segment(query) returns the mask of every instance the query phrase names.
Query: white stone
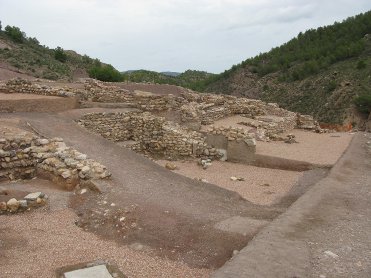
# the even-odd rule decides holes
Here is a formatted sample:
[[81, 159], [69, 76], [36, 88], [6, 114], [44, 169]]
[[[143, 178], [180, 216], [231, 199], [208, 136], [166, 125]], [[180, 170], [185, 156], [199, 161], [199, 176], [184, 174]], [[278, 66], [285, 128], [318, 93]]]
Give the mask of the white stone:
[[75, 159], [80, 160], [86, 160], [87, 159], [87, 155], [85, 154], [78, 154], [75, 158]]
[[85, 188], [81, 190], [80, 194], [85, 194], [87, 191], [87, 189]]
[[45, 145], [49, 144], [49, 140], [47, 139], [39, 138], [41, 139], [38, 139], [37, 138], [36, 143], [41, 145]]
[[68, 169], [68, 171], [64, 171], [61, 175], [64, 179], [66, 179], [70, 177], [71, 177], [71, 173]]
[[10, 199], [7, 203], [7, 208], [12, 212], [14, 212], [18, 210], [19, 206], [19, 201], [18, 201], [14, 198]]
[[97, 266], [89, 267], [72, 271], [64, 273], [64, 277], [67, 278], [112, 278], [112, 276], [107, 269], [108, 268], [104, 265], [99, 265]]
[[338, 258], [339, 256], [331, 251], [328, 250], [324, 252], [325, 254], [333, 258]]
[[81, 172], [84, 174], [88, 173], [90, 171], [90, 167], [88, 166], [84, 166], [81, 168]]

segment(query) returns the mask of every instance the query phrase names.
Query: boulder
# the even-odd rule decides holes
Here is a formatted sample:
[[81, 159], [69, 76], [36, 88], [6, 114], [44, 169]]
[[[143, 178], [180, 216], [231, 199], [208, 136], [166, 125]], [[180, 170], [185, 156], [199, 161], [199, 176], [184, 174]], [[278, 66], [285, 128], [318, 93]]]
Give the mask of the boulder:
[[17, 211], [20, 205], [18, 200], [14, 198], [10, 199], [7, 203], [7, 208], [12, 212], [13, 212]]

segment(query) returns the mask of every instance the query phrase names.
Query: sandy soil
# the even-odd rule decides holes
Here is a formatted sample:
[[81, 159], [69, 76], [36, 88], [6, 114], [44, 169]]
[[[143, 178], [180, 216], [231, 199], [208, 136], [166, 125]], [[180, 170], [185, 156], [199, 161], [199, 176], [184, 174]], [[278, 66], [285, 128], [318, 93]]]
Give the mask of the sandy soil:
[[16, 93], [8, 94], [0, 93], [0, 100], [18, 100], [27, 99], [25, 100], [32, 99], [61, 99], [61, 97], [52, 96], [48, 96], [32, 94], [26, 94]]
[[[354, 134], [343, 132], [319, 134], [311, 131], [299, 130], [296, 129], [281, 135], [285, 136], [288, 134], [294, 134], [299, 144], [288, 144], [281, 141], [271, 142], [267, 142], [257, 141], [257, 154], [267, 155], [272, 156], [289, 159], [303, 161], [315, 164], [328, 165], [334, 165], [346, 149], [354, 135]], [[217, 127], [223, 126], [226, 127], [236, 127], [250, 130], [253, 128], [241, 125], [237, 122], [246, 121], [246, 118], [239, 115], [235, 115], [216, 121], [213, 125]], [[207, 130], [207, 125], [202, 128]]]
[[172, 261], [155, 256], [149, 251], [138, 251], [126, 246], [117, 244], [113, 241], [103, 240], [92, 233], [86, 232], [74, 224], [78, 217], [71, 209], [67, 207], [69, 197], [72, 193], [60, 190], [48, 181], [38, 179], [30, 181], [24, 181], [10, 184], [8, 183], [0, 185], [7, 188], [41, 190], [49, 195], [51, 205], [34, 211], [22, 213], [16, 215], [0, 216], [0, 269], [1, 277], [7, 278], [34, 277], [54, 277], [56, 269], [65, 266], [97, 260], [108, 261], [118, 266], [123, 273], [131, 277], [208, 277], [211, 270], [201, 269], [193, 269], [180, 262]]
[[30, 79], [35, 79], [35, 78], [19, 71], [13, 67], [12, 67], [7, 64], [3, 62], [0, 62], [0, 80], [7, 80], [12, 79], [18, 77], [25, 79], [32, 80]]
[[264, 229], [236, 256], [215, 273], [214, 272], [212, 278], [239, 277], [263, 277], [267, 278], [286, 277], [325, 277], [330, 278], [347, 277], [367, 278], [371, 277], [371, 242], [370, 238], [371, 224], [370, 218], [371, 212], [370, 200], [371, 192], [371, 155], [366, 152], [365, 145], [371, 138], [370, 134], [357, 133], [351, 143], [349, 148], [333, 168], [328, 176], [312, 187], [301, 197], [283, 214]]
[[[273, 169], [263, 168], [228, 162], [213, 161], [210, 167], [206, 170], [202, 169], [195, 161], [186, 161], [182, 162], [170, 162], [178, 166], [179, 169], [173, 171], [190, 178], [201, 179], [229, 190], [237, 192], [244, 198], [256, 204], [263, 205], [270, 205], [277, 202], [288, 193], [298, 180], [304, 174], [301, 172], [288, 171]], [[231, 180], [231, 177], [241, 177], [245, 179], [244, 181], [235, 181]], [[157, 161], [157, 163], [163, 166], [169, 161], [162, 160]]]
[[318, 134], [310, 131], [294, 130], [289, 133], [296, 135], [295, 139], [299, 143], [292, 144], [288, 144], [281, 141], [273, 142], [257, 142], [257, 154], [267, 155], [308, 162], [315, 164], [328, 165], [334, 165], [347, 148], [353, 137], [353, 133], [332, 133]]

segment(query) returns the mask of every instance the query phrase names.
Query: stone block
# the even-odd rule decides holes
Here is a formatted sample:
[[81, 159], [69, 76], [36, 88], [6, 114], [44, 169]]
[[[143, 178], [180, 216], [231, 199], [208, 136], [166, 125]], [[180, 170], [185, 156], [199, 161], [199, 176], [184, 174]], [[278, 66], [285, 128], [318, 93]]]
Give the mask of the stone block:
[[96, 265], [98, 266], [94, 266], [76, 270], [64, 273], [65, 278], [110, 278], [114, 277], [110, 274], [105, 265]]
[[210, 134], [210, 133], [206, 135], [206, 143], [209, 145], [214, 147], [218, 149], [227, 149], [228, 144], [228, 140], [226, 136], [222, 135], [214, 134]]
[[238, 141], [230, 141], [229, 140], [227, 149], [228, 161], [235, 162], [245, 163], [248, 164], [254, 161], [255, 159], [256, 148], [256, 144], [254, 139], [244, 139], [246, 140]]

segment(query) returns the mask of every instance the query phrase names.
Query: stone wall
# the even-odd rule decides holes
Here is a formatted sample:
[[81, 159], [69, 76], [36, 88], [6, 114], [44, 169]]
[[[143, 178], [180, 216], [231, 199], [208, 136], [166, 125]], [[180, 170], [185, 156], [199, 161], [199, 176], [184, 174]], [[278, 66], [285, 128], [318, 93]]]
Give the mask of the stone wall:
[[69, 98], [63, 97], [41, 96], [37, 95], [33, 96], [28, 96], [17, 94], [13, 94], [10, 96], [6, 94], [0, 93], [0, 113], [29, 112], [59, 112], [74, 109], [79, 106], [78, 105], [77, 99], [73, 97]]
[[[212, 127], [207, 131], [203, 133], [190, 130], [172, 122], [167, 121], [161, 117], [157, 117], [147, 112], [129, 112], [125, 113], [92, 113], [84, 115], [79, 124], [92, 131], [97, 133], [110, 140], [117, 141], [135, 141], [130, 148], [138, 152], [147, 153], [155, 157], [163, 157], [173, 159], [189, 157], [197, 157], [214, 159], [218, 159], [228, 154], [228, 144], [224, 146], [219, 146], [218, 141], [210, 140], [209, 134], [219, 135], [232, 146], [232, 142], [240, 143], [249, 148], [249, 160], [254, 156], [256, 144], [252, 134], [241, 128], [218, 128]], [[233, 159], [233, 154], [228, 159]]]
[[99, 134], [108, 139], [115, 141], [125, 141], [132, 140], [137, 142], [130, 147], [135, 151], [147, 153], [157, 156], [173, 159], [183, 157], [199, 157], [206, 156], [210, 158], [220, 157], [220, 155], [213, 146], [208, 146], [205, 142], [205, 136], [198, 132], [190, 130], [172, 122], [167, 121], [161, 117], [157, 117], [147, 112], [129, 112], [127, 113], [92, 113], [84, 115], [79, 122], [82, 126]]
[[5, 83], [0, 83], [0, 92], [7, 93], [15, 93], [32, 94], [48, 96], [69, 97], [76, 97], [75, 91], [77, 90], [68, 87], [62, 88], [55, 88], [43, 85], [35, 84], [30, 81], [18, 78], [9, 80]]
[[75, 185], [83, 181], [87, 181], [92, 179], [105, 178], [111, 176], [105, 166], [91, 159], [88, 159], [86, 155], [66, 146], [61, 138], [45, 139], [39, 137], [29, 132], [22, 131], [18, 130], [2, 128], [0, 135], [0, 179], [29, 179], [40, 173], [44, 174], [46, 173], [55, 178], [69, 189], [73, 189]]
[[130, 107], [137, 108], [143, 111], [165, 111], [172, 110], [180, 112], [181, 123], [186, 125], [189, 123], [191, 128], [196, 129], [202, 124], [207, 125], [211, 124], [215, 121], [229, 116], [238, 114], [253, 119], [260, 117], [260, 121], [264, 122], [268, 119], [262, 116], [274, 116], [282, 118], [272, 123], [267, 133], [279, 133], [284, 131], [288, 131], [296, 127], [300, 128], [310, 126], [307, 124], [302, 124], [308, 117], [279, 108], [277, 104], [225, 95], [219, 95], [202, 93], [197, 93], [190, 91], [186, 91], [176, 96], [170, 94], [162, 95], [139, 91], [132, 92], [110, 84], [90, 79], [85, 80], [84, 89], [62, 88], [54, 88], [46, 86], [41, 86], [22, 79], [14, 79], [0, 85], [0, 92], [15, 93], [29, 93], [42, 95], [72, 97], [77, 97], [84, 103], [84, 107], [89, 107], [89, 103], [95, 102], [102, 103], [123, 103]]

